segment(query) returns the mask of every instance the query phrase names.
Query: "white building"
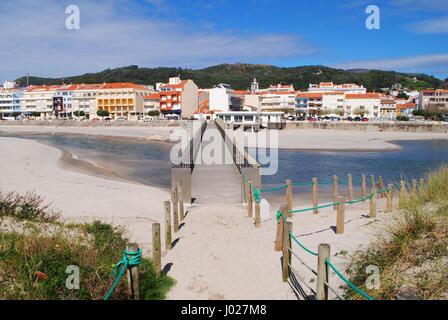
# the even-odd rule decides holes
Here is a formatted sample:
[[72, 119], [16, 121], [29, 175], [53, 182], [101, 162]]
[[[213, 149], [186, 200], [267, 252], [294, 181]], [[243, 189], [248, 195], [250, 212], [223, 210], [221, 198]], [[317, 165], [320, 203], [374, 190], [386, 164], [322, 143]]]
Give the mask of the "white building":
[[25, 90], [21, 100], [21, 110], [26, 114], [30, 115], [35, 114], [43, 118], [47, 118], [52, 116], [54, 112], [54, 97], [56, 93], [60, 86], [30, 86]]
[[381, 100], [382, 96], [377, 93], [368, 93], [364, 94], [345, 94], [345, 114], [351, 116], [364, 116], [368, 118], [377, 118], [380, 116], [380, 112]]
[[22, 112], [21, 105], [21, 98], [23, 94], [23, 91], [19, 89], [0, 89], [0, 118], [17, 116], [18, 114]]
[[236, 95], [235, 91], [229, 85], [225, 84], [220, 84], [210, 89], [202, 90], [208, 92], [209, 96], [209, 110], [217, 112], [240, 111], [242, 108], [242, 99]]
[[363, 94], [367, 93], [367, 89], [363, 86], [362, 86], [355, 84], [335, 84], [332, 82], [322, 82], [318, 84], [310, 84], [309, 87], [308, 92], [322, 93], [327, 92], [339, 92], [349, 94]]
[[290, 112], [294, 112], [295, 106], [295, 99], [298, 92], [292, 91], [281, 91], [277, 92], [266, 92], [260, 94], [260, 99], [261, 111], [275, 111]]

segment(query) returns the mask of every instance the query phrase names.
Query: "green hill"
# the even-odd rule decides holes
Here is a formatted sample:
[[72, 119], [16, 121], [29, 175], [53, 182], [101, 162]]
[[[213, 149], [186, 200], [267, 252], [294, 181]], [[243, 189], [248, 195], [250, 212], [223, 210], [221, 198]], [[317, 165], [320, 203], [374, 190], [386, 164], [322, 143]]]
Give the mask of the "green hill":
[[[255, 77], [262, 87], [279, 83], [287, 84], [292, 83], [296, 89], [307, 89], [309, 83], [316, 83], [330, 81], [337, 83], [357, 83], [365, 86], [371, 91], [377, 91], [381, 88], [390, 87], [397, 83], [412, 89], [436, 88], [441, 86], [442, 81], [432, 76], [421, 74], [409, 74], [387, 71], [356, 69], [358, 70], [342, 70], [322, 66], [280, 67], [268, 65], [242, 64], [223, 64], [197, 70], [178, 68], [141, 68], [137, 66], [130, 66], [113, 69], [108, 69], [101, 72], [61, 78], [49, 78], [29, 77], [29, 84], [37, 85], [50, 84], [75, 83], [132, 82], [140, 84], [154, 84], [158, 82], [166, 82], [168, 77], [179, 76], [185, 79], [193, 79], [203, 89], [221, 83], [228, 83], [235, 89], [247, 89]], [[26, 76], [16, 80], [21, 84], [26, 84]]]

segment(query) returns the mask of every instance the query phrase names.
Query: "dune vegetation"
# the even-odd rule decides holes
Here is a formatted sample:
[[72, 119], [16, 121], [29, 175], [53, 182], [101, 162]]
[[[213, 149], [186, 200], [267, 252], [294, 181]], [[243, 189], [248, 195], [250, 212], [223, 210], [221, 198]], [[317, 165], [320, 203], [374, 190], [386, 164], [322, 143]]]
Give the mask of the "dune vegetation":
[[[415, 192], [408, 191], [396, 213], [398, 218], [389, 226], [388, 235], [384, 239], [380, 240], [367, 250], [357, 252], [346, 272], [351, 275], [350, 280], [359, 286], [365, 288], [367, 279], [366, 268], [370, 265], [378, 266], [380, 270], [380, 286], [378, 290], [366, 290], [377, 299], [414, 299], [429, 300], [448, 299], [448, 165], [428, 174], [424, 184]], [[348, 298], [356, 299], [357, 297], [347, 291]]]

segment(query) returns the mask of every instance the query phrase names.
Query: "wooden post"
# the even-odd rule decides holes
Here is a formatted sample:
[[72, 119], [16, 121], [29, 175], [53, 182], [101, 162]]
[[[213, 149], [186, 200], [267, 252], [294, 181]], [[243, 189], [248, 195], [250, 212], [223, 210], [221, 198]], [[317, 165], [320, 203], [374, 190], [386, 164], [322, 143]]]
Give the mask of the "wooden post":
[[248, 211], [248, 215], [249, 217], [253, 217], [253, 195], [252, 188], [252, 184], [249, 180], [248, 184], [249, 190], [248, 207], [247, 205]]
[[[140, 298], [139, 285], [139, 270], [138, 266], [131, 266], [133, 267], [128, 267], [127, 272], [127, 283], [128, 293], [131, 298], [135, 300], [139, 300]], [[139, 249], [138, 245], [134, 243], [132, 243], [128, 245], [127, 244], [126, 251], [131, 252], [137, 252]]]
[[291, 260], [291, 252], [290, 254], [291, 246], [291, 240], [290, 233], [292, 230], [292, 222], [287, 222], [285, 228], [283, 240], [283, 259], [282, 278], [285, 283], [287, 281], [289, 277], [290, 269], [289, 265]]
[[[282, 251], [283, 247], [283, 241], [284, 233], [286, 222], [284, 217], [281, 217], [279, 221], [278, 220], [277, 228], [275, 244], [275, 251], [280, 252], [278, 251]], [[286, 210], [286, 206], [283, 206], [279, 209], [283, 212], [287, 211]]]
[[417, 192], [417, 181], [418, 180], [414, 179], [413, 178], [412, 183], [413, 188], [412, 186], [412, 191], [415, 195]]
[[353, 189], [353, 181], [352, 174], [348, 174], [347, 176], [348, 180], [348, 197], [349, 201], [353, 201], [354, 200]]
[[180, 181], [178, 183], [178, 205], [179, 211], [180, 221], [183, 221], [185, 216], [184, 205], [183, 198], [183, 194], [182, 185]]
[[376, 182], [375, 177], [374, 175], [371, 175], [371, 189], [373, 193], [373, 189], [377, 190]]
[[314, 214], [318, 214], [319, 212], [318, 208], [317, 210], [318, 204], [318, 178], [314, 177], [316, 178], [313, 178], [312, 195], [312, 202], [313, 208], [316, 208], [313, 211]]
[[255, 226], [256, 228], [260, 228], [260, 203], [256, 202], [255, 203]]
[[424, 187], [424, 180], [425, 179], [421, 178], [419, 183], [419, 187], [420, 189]]
[[328, 288], [325, 282], [328, 283], [329, 279], [329, 267], [325, 260], [330, 258], [330, 248], [331, 248], [329, 244], [319, 244], [318, 251], [317, 279], [316, 300], [328, 300]]
[[386, 193], [384, 191], [384, 186], [383, 177], [381, 176], [379, 176], [378, 188], [380, 189], [380, 197], [383, 198], [385, 197]]
[[171, 223], [171, 205], [170, 201], [166, 201], [164, 202], [165, 216], [165, 249], [167, 250], [171, 250], [172, 246], [172, 242]]
[[153, 263], [156, 274], [157, 275], [159, 276], [161, 271], [161, 241], [160, 228], [160, 224], [158, 223], [153, 223], [152, 228], [152, 240], [153, 248], [152, 253], [153, 259]]
[[173, 214], [173, 220], [174, 232], [178, 232], [179, 228], [179, 224], [178, 207], [178, 192], [177, 187], [173, 187], [175, 188], [172, 188], [171, 199], [171, 203]]
[[400, 181], [400, 185], [399, 200], [399, 208], [402, 208], [403, 206], [403, 202], [406, 195], [406, 182], [404, 181]]
[[[338, 177], [339, 176], [335, 175], [333, 177], [333, 202], [336, 203], [338, 194], [338, 188], [339, 184]], [[335, 210], [337, 209], [337, 205], [334, 205], [333, 208]]]
[[338, 196], [336, 201], [340, 203], [337, 206], [337, 214], [336, 229], [336, 233], [339, 234], [344, 234], [345, 218], [345, 198], [342, 196]]
[[386, 212], [389, 213], [393, 212], [393, 184], [388, 184], [387, 201], [387, 207]]
[[286, 180], [286, 186], [287, 184], [286, 191], [286, 199], [287, 211], [286, 213], [287, 217], [292, 217], [292, 213], [291, 212], [293, 208], [292, 203], [292, 184], [291, 180]]
[[370, 218], [376, 218], [377, 214], [377, 191], [376, 187], [374, 188], [372, 188], [372, 196], [370, 202]]
[[361, 177], [361, 197], [364, 198], [367, 196], [366, 179], [366, 175], [363, 174]]

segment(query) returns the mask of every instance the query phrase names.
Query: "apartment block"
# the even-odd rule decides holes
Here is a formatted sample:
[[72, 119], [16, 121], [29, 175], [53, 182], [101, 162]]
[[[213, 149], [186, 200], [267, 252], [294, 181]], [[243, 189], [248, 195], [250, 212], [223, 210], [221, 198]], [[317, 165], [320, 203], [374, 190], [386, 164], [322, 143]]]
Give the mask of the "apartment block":
[[332, 82], [322, 82], [318, 84], [310, 84], [308, 90], [308, 92], [320, 93], [331, 92], [338, 92], [348, 94], [363, 94], [367, 93], [367, 89], [363, 86], [355, 84], [335, 84]]
[[241, 111], [242, 109], [244, 100], [239, 96], [235, 92], [228, 84], [219, 84], [210, 89], [205, 89], [201, 90], [208, 93], [209, 105], [209, 110], [216, 112]]
[[22, 113], [21, 104], [21, 98], [23, 94], [23, 90], [16, 88], [5, 88], [5, 86], [0, 89], [0, 118], [7, 117], [13, 117], [18, 113]]
[[147, 112], [154, 111], [160, 111], [160, 93], [154, 93], [143, 97], [145, 98], [144, 99], [144, 113], [145, 115], [149, 113]]
[[178, 77], [169, 78], [168, 84], [158, 84], [160, 99], [160, 110], [162, 114], [177, 114], [184, 118], [191, 118], [198, 109], [199, 106], [198, 87], [193, 80], [182, 80]]
[[437, 89], [439, 90], [425, 90], [420, 92], [418, 109], [431, 111], [434, 112], [448, 112], [448, 90]]

